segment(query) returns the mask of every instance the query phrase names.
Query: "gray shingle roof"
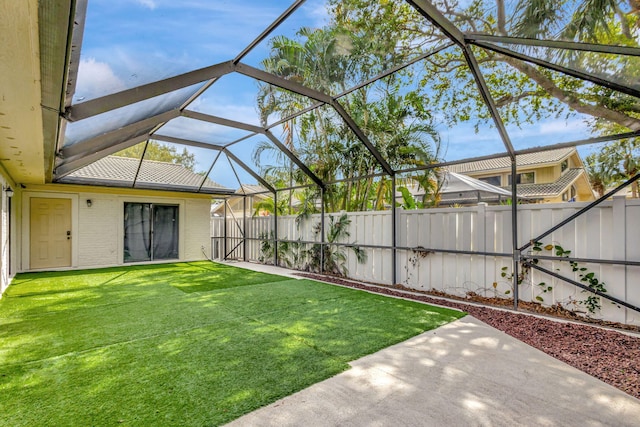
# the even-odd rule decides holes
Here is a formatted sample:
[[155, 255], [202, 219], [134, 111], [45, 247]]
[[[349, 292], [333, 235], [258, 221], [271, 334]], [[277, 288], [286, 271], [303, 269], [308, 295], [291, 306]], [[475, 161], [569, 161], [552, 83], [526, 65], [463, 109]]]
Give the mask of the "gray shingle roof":
[[[574, 147], [565, 148], [541, 152], [518, 155], [516, 159], [518, 167], [536, 165], [553, 164], [562, 160], [576, 151]], [[511, 162], [510, 157], [506, 156], [493, 159], [483, 160], [447, 166], [447, 169], [453, 172], [460, 173], [468, 173], [507, 169], [511, 168]]]
[[[584, 173], [584, 169], [576, 168], [567, 170], [558, 180], [552, 183], [536, 184], [521, 184], [517, 185], [517, 191], [518, 195], [528, 198], [557, 197], [563, 193], [580, 175]], [[502, 187], [506, 189], [511, 187]]]
[[[64, 177], [60, 182], [73, 183], [90, 183], [112, 185], [131, 185], [135, 177], [140, 163], [140, 159], [115, 156], [107, 156]], [[181, 165], [165, 162], [146, 160], [142, 162], [135, 186], [159, 188], [168, 187], [198, 188], [202, 182], [203, 176], [193, 172]], [[225, 187], [206, 178], [203, 187], [231, 191]]]

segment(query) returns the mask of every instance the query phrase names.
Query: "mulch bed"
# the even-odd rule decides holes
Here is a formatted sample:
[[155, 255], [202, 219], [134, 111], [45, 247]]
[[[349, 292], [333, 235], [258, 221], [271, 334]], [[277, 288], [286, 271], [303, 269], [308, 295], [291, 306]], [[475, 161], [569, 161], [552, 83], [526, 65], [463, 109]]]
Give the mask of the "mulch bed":
[[[621, 390], [640, 400], [640, 336], [635, 337], [613, 330], [582, 323], [573, 323], [580, 319], [570, 312], [552, 307], [541, 313], [570, 319], [571, 323], [557, 321], [513, 311], [500, 310], [489, 307], [480, 307], [459, 302], [429, 297], [412, 289], [364, 284], [330, 276], [300, 273], [300, 276], [388, 295], [459, 309], [499, 330]], [[483, 298], [473, 294], [469, 297], [472, 301], [505, 305], [503, 301], [487, 301]], [[541, 312], [540, 305], [523, 303], [522, 310]], [[601, 326], [621, 327], [637, 331], [638, 327], [601, 322]]]

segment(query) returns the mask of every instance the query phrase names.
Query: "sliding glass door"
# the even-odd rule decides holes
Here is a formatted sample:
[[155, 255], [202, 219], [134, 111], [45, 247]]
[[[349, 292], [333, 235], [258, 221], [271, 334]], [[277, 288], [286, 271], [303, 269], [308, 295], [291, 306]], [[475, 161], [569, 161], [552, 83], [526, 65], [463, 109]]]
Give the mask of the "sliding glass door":
[[125, 203], [124, 208], [124, 262], [134, 262], [158, 260], [178, 259], [178, 205], [165, 205], [146, 203]]

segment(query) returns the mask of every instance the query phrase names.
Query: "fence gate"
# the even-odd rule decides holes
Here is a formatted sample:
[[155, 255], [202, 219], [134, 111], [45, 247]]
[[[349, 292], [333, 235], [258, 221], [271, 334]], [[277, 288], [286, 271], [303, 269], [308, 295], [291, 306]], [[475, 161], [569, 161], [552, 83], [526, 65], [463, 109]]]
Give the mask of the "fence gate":
[[223, 222], [222, 239], [216, 239], [211, 243], [214, 245], [212, 252], [215, 258], [222, 259], [246, 260], [246, 250], [247, 248], [245, 231], [247, 227], [247, 201], [245, 196], [240, 198], [231, 198], [224, 201], [225, 212]]

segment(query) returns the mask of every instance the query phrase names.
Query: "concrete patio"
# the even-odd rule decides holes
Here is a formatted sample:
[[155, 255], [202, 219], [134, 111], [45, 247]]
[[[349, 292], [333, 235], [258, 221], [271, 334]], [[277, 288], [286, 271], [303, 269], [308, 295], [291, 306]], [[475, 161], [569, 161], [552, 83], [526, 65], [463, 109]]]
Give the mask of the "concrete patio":
[[[499, 331], [468, 315], [459, 320], [353, 362], [350, 370], [240, 418], [228, 426], [468, 426], [472, 425], [493, 426], [637, 426], [640, 419], [640, 401], [613, 387]], [[269, 266], [256, 266], [261, 270], [280, 274], [289, 272]], [[253, 268], [253, 264], [233, 263], [242, 267]]]

